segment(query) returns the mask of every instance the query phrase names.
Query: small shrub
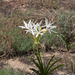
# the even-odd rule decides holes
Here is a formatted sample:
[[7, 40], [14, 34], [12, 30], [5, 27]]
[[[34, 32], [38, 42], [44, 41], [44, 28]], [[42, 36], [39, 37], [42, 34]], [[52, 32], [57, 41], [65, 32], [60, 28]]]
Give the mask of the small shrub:
[[[58, 43], [55, 43], [59, 40], [55, 37], [57, 37], [56, 34], [52, 33], [51, 34], [48, 32], [45, 33], [45, 37], [46, 43], [45, 41], [46, 50], [51, 48], [51, 47], [56, 45]], [[57, 32], [57, 29], [56, 30]]]
[[15, 73], [13, 68], [7, 68], [9, 69], [5, 68], [0, 70], [0, 75], [25, 75], [19, 71], [18, 73]]
[[[18, 46], [16, 47], [18, 49], [19, 48], [19, 50], [23, 51], [25, 47], [23, 49], [22, 46], [23, 46], [23, 43], [25, 43], [25, 41], [24, 42], [21, 42], [23, 38], [24, 39], [24, 38], [27, 39], [26, 37], [24, 37], [25, 35], [24, 31], [22, 31], [21, 29], [15, 27], [18, 27], [18, 26], [23, 24], [23, 21], [25, 18], [27, 21], [29, 18], [31, 18], [31, 13], [33, 10], [32, 9], [27, 10], [26, 12], [23, 12], [20, 9], [19, 10], [17, 9], [11, 12], [12, 13], [6, 16], [3, 15], [3, 14], [0, 14], [0, 16], [1, 18], [0, 18], [0, 50], [2, 52], [2, 51], [4, 52], [6, 51], [9, 52], [8, 50], [12, 49], [13, 48], [15, 49], [15, 47], [14, 46]], [[28, 47], [28, 50], [31, 49], [30, 43], [28, 42], [28, 43], [26, 43], [26, 46], [27, 46], [26, 48]], [[18, 40], [21, 40], [19, 43]], [[19, 34], [22, 33], [23, 35]], [[20, 42], [22, 43], [22, 44], [20, 44]], [[15, 45], [15, 44], [18, 44], [18, 45]], [[17, 42], [15, 43], [15, 42]], [[14, 46], [13, 45], [14, 44]], [[21, 45], [19, 46], [19, 45]], [[26, 42], [27, 42], [27, 41]], [[31, 42], [31, 41], [30, 41]], [[29, 47], [28, 46], [29, 46]], [[22, 49], [22, 50], [21, 49]], [[11, 52], [10, 52], [11, 53]]]
[[4, 69], [0, 70], [0, 75], [15, 75], [14, 70], [12, 69]]
[[[28, 36], [25, 36], [25, 32], [18, 28], [16, 29], [15, 27], [11, 28], [11, 30], [8, 29], [9, 30], [3, 33], [1, 33], [2, 36], [2, 38], [1, 38], [0, 43], [2, 44], [0, 45], [0, 51], [6, 53], [7, 55], [11, 55], [14, 56], [15, 53], [17, 51], [17, 52], [28, 52], [29, 50], [32, 50], [32, 44], [33, 44], [32, 39], [29, 38]], [[21, 35], [20, 33], [22, 33]], [[23, 35], [22, 35], [23, 34]], [[14, 52], [14, 53], [13, 53]]]
[[74, 16], [75, 14], [72, 12], [69, 13], [61, 11], [62, 12], [58, 12], [59, 14], [58, 13], [58, 18], [57, 25], [60, 33], [64, 35], [68, 43], [72, 40], [73, 36], [74, 25], [75, 21], [75, 17]]
[[69, 43], [67, 43], [67, 41], [63, 35], [61, 34], [58, 35], [58, 36], [65, 45], [68, 51], [74, 46], [75, 46], [75, 44], [73, 44], [73, 42], [75, 39], [74, 37], [73, 40]]
[[32, 50], [32, 47], [33, 43], [32, 39], [28, 38], [28, 36], [24, 37], [21, 37], [19, 34], [17, 37], [17, 42], [14, 42], [13, 44], [13, 48], [18, 51], [22, 51], [20, 52], [24, 51], [29, 52], [27, 51]]

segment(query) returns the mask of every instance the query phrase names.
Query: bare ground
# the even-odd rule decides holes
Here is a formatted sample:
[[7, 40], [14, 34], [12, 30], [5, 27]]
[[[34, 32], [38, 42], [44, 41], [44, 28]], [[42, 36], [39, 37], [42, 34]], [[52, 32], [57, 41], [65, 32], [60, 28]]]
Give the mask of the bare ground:
[[[75, 48], [74, 46], [70, 51], [69, 53], [66, 49], [62, 48], [57, 49], [59, 48], [49, 50], [49, 51], [44, 53], [46, 62], [47, 63], [52, 56], [55, 55], [55, 57], [52, 62], [60, 58], [61, 58], [63, 59], [54, 65], [55, 66], [59, 64], [65, 64], [65, 66], [61, 67], [52, 73], [51, 75], [74, 75], [71, 70], [71, 64], [70, 59], [72, 61], [75, 66], [75, 62], [74, 64], [75, 60], [75, 50], [74, 52]], [[0, 60], [0, 66], [1, 64], [0, 69], [6, 66], [5, 64], [9, 64], [7, 65], [11, 67], [16, 70], [15, 71], [15, 72], [19, 72], [17, 71], [20, 70], [26, 75], [35, 75], [35, 73], [29, 69], [32, 68], [37, 68], [28, 58], [28, 56], [32, 56], [31, 57], [34, 55], [32, 54], [28, 55], [27, 57], [26, 55], [24, 55], [20, 57], [14, 57], [12, 60], [12, 58], [7, 60], [7, 59]], [[37, 61], [37, 60], [35, 57], [34, 59]], [[42, 58], [44, 57], [42, 56], [41, 56]]]

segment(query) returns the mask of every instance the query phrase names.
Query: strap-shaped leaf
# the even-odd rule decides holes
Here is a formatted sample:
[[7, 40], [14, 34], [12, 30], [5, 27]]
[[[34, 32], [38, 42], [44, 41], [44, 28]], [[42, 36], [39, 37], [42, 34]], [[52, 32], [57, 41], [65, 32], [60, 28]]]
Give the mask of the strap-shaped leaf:
[[65, 65], [66, 64], [62, 64], [57, 66], [56, 67], [49, 71], [50, 72], [46, 75], [48, 75], [53, 71], [58, 68]]
[[[58, 36], [66, 46], [68, 49], [68, 45], [64, 36], [63, 35], [59, 36], [58, 34]], [[61, 36], [62, 36], [62, 37], [61, 38]]]
[[[40, 71], [41, 72], [43, 72], [43, 64], [41, 64], [40, 60], [39, 63], [39, 65], [33, 58], [29, 57], [29, 58], [33, 63], [34, 61], [34, 63], [38, 68]], [[39, 59], [37, 55], [36, 55], [38, 59], [39, 60]]]
[[50, 60], [47, 65], [45, 73], [46, 72], [48, 72], [48, 68], [50, 64], [50, 63], [55, 56], [54, 54]]
[[65, 38], [64, 35], [60, 34], [60, 35], [67, 44], [67, 42]]
[[69, 45], [68, 50], [69, 51], [71, 47], [75, 45], [75, 44], [71, 45], [75, 39], [74, 37], [73, 39]]
[[63, 58], [61, 58], [59, 59], [54, 62], [49, 66], [48, 71], [49, 71], [52, 66], [60, 60]]
[[75, 37], [74, 37], [70, 44], [70, 46], [75, 39]]
[[38, 74], [38, 75], [42, 75], [38, 72], [40, 71], [35, 70], [34, 68], [30, 68], [30, 70], [31, 70]]
[[39, 67], [40, 72], [43, 72], [43, 65], [40, 54], [38, 50], [37, 48], [37, 50], [38, 54], [37, 55], [34, 49], [34, 53], [37, 58], [39, 65], [38, 63]]
[[38, 54], [37, 55], [35, 51], [34, 50], [35, 55], [37, 58], [39, 64], [37, 65], [39, 65], [39, 69], [42, 74], [43, 71], [43, 64], [41, 58], [39, 51], [38, 50]]
[[42, 59], [41, 58], [39, 52], [37, 56], [36, 54], [37, 60], [38, 60], [40, 69], [39, 69], [41, 73], [44, 72], [43, 67]]
[[73, 46], [75, 45], [74, 43], [73, 45], [69, 46], [69, 49]]
[[71, 69], [73, 73], [73, 63], [70, 59], [71, 65]]
[[39, 64], [33, 59], [34, 58], [28, 57], [33, 63], [34, 61], [34, 63], [38, 68], [39, 70], [40, 68]]

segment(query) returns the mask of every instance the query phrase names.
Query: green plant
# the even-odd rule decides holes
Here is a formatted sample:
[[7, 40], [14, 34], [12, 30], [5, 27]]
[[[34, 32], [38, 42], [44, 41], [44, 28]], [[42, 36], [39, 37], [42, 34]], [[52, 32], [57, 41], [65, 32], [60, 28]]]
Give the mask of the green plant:
[[27, 52], [32, 49], [32, 45], [33, 43], [31, 38], [29, 37], [27, 36], [29, 35], [24, 35], [20, 34], [22, 33], [22, 30], [18, 28], [17, 29], [13, 27], [11, 30], [11, 32], [7, 33], [11, 35], [8, 35], [13, 37], [9, 38], [11, 43], [12, 48], [16, 50], [16, 51], [20, 51], [23, 52], [23, 51]]
[[0, 75], [25, 75], [19, 71], [18, 73], [15, 73], [13, 68], [5, 68], [0, 70]]
[[[32, 39], [29, 38], [28, 36], [23, 37], [21, 35], [18, 35], [16, 38], [17, 38], [17, 41], [13, 43], [13, 47], [15, 50], [20, 51], [22, 52], [25, 51], [25, 52], [28, 52], [29, 50], [32, 50], [32, 45], [33, 45]], [[15, 37], [14, 38], [15, 38]]]
[[73, 47], [75, 44], [72, 44], [75, 38], [73, 38], [73, 40], [69, 43], [67, 43], [67, 41], [64, 36], [65, 35], [59, 34], [58, 36], [65, 45], [68, 51], [72, 48], [70, 47]]
[[45, 37], [46, 43], [45, 44], [46, 48], [51, 48], [51, 46], [55, 45], [56, 35], [57, 34], [51, 33], [51, 34], [48, 32], [45, 33]]
[[[29, 8], [30, 9], [24, 12], [22, 12], [19, 8], [13, 11], [8, 15], [4, 16], [1, 12], [0, 14], [0, 18], [1, 16], [0, 21], [0, 53], [3, 52], [1, 53], [5, 52], [5, 53], [10, 51], [7, 51], [13, 48], [13, 51], [15, 51], [14, 49], [18, 50], [16, 51], [21, 51], [21, 52], [26, 50], [27, 51], [29, 51], [29, 48], [31, 51], [32, 47], [32, 41], [29, 37], [25, 37], [24, 31], [23, 31], [20, 29], [16, 29], [17, 26], [22, 25], [23, 25], [22, 19], [23, 21], [23, 19], [27, 20], [33, 17], [32, 16], [33, 9]], [[27, 39], [24, 41], [22, 41], [22, 39]], [[21, 33], [24, 35], [19, 34]], [[29, 39], [30, 42], [28, 42]], [[24, 46], [25, 43], [26, 46]], [[10, 53], [14, 54], [11, 52], [10, 52]], [[20, 42], [19, 40], [20, 38]], [[26, 49], [27, 47], [27, 50]]]
[[75, 19], [74, 14], [75, 16], [75, 13], [71, 11], [69, 13], [61, 11], [60, 13], [58, 10], [57, 14], [58, 12], [57, 19], [58, 17], [57, 25], [59, 30], [61, 34], [65, 34], [63, 35], [68, 38], [71, 37], [72, 37], [73, 33], [72, 32], [74, 28]]
[[[57, 17], [56, 16], [57, 21], [56, 24], [59, 31], [59, 33], [63, 34], [63, 36], [64, 36], [66, 41], [68, 44], [72, 41], [74, 36], [75, 36], [75, 34], [74, 29], [75, 31], [74, 27], [75, 21], [75, 15], [74, 17], [75, 13], [72, 11], [67, 12], [61, 11], [56, 11]], [[61, 41], [61, 40], [60, 39], [60, 41]], [[62, 44], [62, 43], [61, 42], [61, 44]]]
[[[57, 60], [51, 64], [50, 64], [52, 60], [55, 56], [56, 55], [52, 56], [52, 57], [49, 61], [46, 67], [45, 63], [43, 64], [40, 53], [39, 54], [39, 50], [37, 55], [34, 51], [36, 57], [38, 61], [37, 63], [32, 57], [29, 57], [30, 60], [36, 65], [39, 70], [39, 71], [33, 68], [30, 69], [36, 73], [38, 74], [36, 75], [48, 75], [56, 69], [64, 65], [64, 64], [59, 65], [55, 67], [52, 69], [51, 69], [54, 65], [56, 63], [61, 60], [61, 58]], [[44, 62], [45, 62], [45, 61], [44, 60]]]
[[[3, 33], [3, 31], [0, 35], [1, 35], [0, 40], [0, 44], [1, 42], [0, 47], [0, 53], [1, 55], [5, 54], [7, 54], [11, 56], [12, 55], [16, 52], [20, 53], [23, 52], [21, 53], [26, 52], [27, 52], [33, 49], [32, 48], [33, 43], [31, 38], [26, 35], [25, 37], [25, 33], [24, 35], [20, 34], [23, 32], [24, 33], [22, 30], [18, 28], [17, 29], [14, 27], [12, 28], [10, 29], [12, 30], [7, 30], [7, 31]], [[11, 51], [9, 50], [12, 49]], [[3, 55], [5, 56], [7, 55]], [[13, 52], [14, 52], [14, 53], [13, 54]]]
[[[41, 51], [43, 50], [43, 47], [41, 43], [40, 42], [41, 37], [48, 31], [50, 34], [51, 32], [58, 33], [52, 30], [52, 29], [57, 27], [55, 26], [51, 26], [53, 23], [48, 22], [48, 19], [45, 19], [45, 24], [47, 25], [41, 26], [42, 21], [39, 22], [41, 23], [36, 23], [36, 25], [34, 21], [34, 23], [30, 20], [28, 23], [28, 24], [24, 21], [23, 21], [25, 26], [18, 26], [20, 27], [27, 30], [25, 30], [27, 34], [28, 32], [33, 35], [32, 38], [34, 43], [33, 44], [33, 50], [34, 54], [36, 57], [38, 61], [37, 63], [32, 57], [29, 57], [30, 60], [36, 65], [39, 70], [38, 72], [36, 69], [32, 68], [30, 69], [32, 70], [38, 74], [39, 75], [48, 75], [53, 71], [58, 68], [64, 65], [64, 64], [59, 65], [52, 69], [51, 69], [53, 65], [59, 61], [60, 59], [61, 61], [61, 58], [57, 60], [51, 64], [50, 63], [54, 57], [55, 55], [50, 59], [46, 67], [45, 62], [45, 58], [43, 52], [42, 52], [44, 60], [44, 65], [41, 58], [41, 55], [38, 49], [38, 48], [40, 44], [42, 48]], [[35, 50], [36, 48], [37, 52]], [[40, 71], [40, 72], [39, 73], [39, 71]]]
[[4, 38], [4, 41], [1, 37], [0, 42], [1, 42], [0, 46], [0, 50], [2, 53], [3, 49], [5, 49], [6, 44], [6, 40]]
[[15, 75], [14, 70], [12, 69], [4, 69], [0, 70], [0, 75]]
[[75, 75], [75, 64], [73, 64], [73, 63], [70, 59], [71, 65], [71, 70]]

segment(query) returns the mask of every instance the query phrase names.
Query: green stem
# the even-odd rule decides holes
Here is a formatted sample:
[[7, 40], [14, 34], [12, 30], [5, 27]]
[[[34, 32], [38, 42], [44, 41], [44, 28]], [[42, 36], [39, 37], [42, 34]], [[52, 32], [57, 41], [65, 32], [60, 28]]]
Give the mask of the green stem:
[[41, 59], [40, 53], [38, 49], [39, 44], [36, 44], [37, 50], [38, 55], [41, 61]]
[[42, 48], [41, 51], [43, 55], [44, 63], [44, 69], [45, 67], [45, 57], [43, 51], [43, 46], [40, 44]]
[[45, 57], [43, 51], [42, 51], [44, 62], [44, 69], [46, 67], [45, 64]]

